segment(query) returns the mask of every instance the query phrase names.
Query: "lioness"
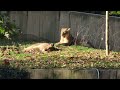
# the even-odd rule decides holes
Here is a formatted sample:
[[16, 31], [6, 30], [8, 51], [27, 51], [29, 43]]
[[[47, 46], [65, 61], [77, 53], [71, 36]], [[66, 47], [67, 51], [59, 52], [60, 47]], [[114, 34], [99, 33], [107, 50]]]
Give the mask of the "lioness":
[[74, 43], [74, 39], [72, 35], [70, 33], [70, 28], [62, 28], [61, 31], [60, 42], [56, 43], [58, 45], [62, 45], [69, 46], [73, 44]]
[[54, 44], [46, 43], [38, 43], [34, 44], [28, 47], [23, 49], [24, 52], [31, 52], [35, 50], [38, 50], [43, 53], [46, 52], [47, 52], [51, 51], [55, 49], [54, 46]]

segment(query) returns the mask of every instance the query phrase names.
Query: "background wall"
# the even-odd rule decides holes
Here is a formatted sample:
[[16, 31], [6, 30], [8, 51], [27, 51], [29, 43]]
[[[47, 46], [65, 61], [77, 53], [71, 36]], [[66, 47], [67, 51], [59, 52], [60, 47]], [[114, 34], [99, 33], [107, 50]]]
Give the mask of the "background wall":
[[[78, 12], [66, 11], [11, 11], [10, 14], [11, 21], [15, 20], [15, 23], [21, 28], [24, 35], [23, 36], [22, 35], [23, 39], [32, 40], [36, 40], [40, 41], [43, 40], [47, 40], [51, 42], [58, 42], [60, 38], [60, 28], [65, 27], [70, 27], [71, 29], [71, 34], [76, 37], [76, 33], [79, 32], [80, 32], [79, 36], [78, 37], [79, 39], [84, 37], [88, 39], [89, 43], [90, 41], [92, 45], [97, 48], [101, 48], [104, 49], [105, 47], [105, 17], [104, 15], [100, 15], [87, 13]], [[118, 17], [110, 17], [109, 26], [109, 30], [110, 50], [120, 51], [120, 29], [119, 31], [120, 25], [120, 18]]]

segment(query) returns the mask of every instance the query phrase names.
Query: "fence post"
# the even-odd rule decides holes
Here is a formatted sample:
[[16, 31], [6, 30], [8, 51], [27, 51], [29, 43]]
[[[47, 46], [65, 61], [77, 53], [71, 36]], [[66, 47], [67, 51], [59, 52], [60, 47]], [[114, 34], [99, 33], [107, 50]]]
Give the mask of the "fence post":
[[106, 49], [106, 56], [108, 56], [109, 52], [109, 39], [108, 41], [109, 37], [108, 35], [109, 31], [108, 28], [109, 30], [109, 23], [108, 25], [109, 21], [109, 18], [108, 11], [106, 11], [106, 37], [105, 35], [106, 39], [105, 41]]

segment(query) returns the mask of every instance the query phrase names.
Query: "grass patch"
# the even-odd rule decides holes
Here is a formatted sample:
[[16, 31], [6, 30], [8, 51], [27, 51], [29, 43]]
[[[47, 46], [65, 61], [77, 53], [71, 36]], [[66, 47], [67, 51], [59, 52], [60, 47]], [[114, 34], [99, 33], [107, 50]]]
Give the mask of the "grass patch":
[[36, 68], [38, 69], [43, 68], [67, 68], [71, 69], [80, 68], [120, 68], [120, 54], [119, 52], [115, 52], [111, 51], [109, 55], [110, 56], [105, 56], [105, 50], [91, 48], [80, 46], [60, 46], [58, 47], [62, 50], [60, 51], [54, 51], [47, 53], [44, 54], [39, 52], [31, 53], [26, 53], [22, 52], [22, 50], [23, 48], [28, 46], [36, 42], [21, 42], [17, 43], [15, 41], [13, 46], [13, 44], [12, 44], [5, 45], [5, 42], [3, 47], [3, 44], [0, 44], [0, 65], [6, 65], [6, 60], [8, 64], [8, 65], [15, 68], [33, 68], [31, 69]]

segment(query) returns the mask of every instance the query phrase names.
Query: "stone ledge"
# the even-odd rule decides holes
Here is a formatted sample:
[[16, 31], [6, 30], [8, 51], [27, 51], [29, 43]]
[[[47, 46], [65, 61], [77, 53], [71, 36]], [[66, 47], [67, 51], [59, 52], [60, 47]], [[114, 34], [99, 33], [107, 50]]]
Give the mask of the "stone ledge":
[[84, 69], [74, 70], [59, 68], [61, 69], [31, 69], [27, 71], [31, 74], [30, 75], [29, 78], [32, 79], [120, 79], [120, 70], [118, 69]]

